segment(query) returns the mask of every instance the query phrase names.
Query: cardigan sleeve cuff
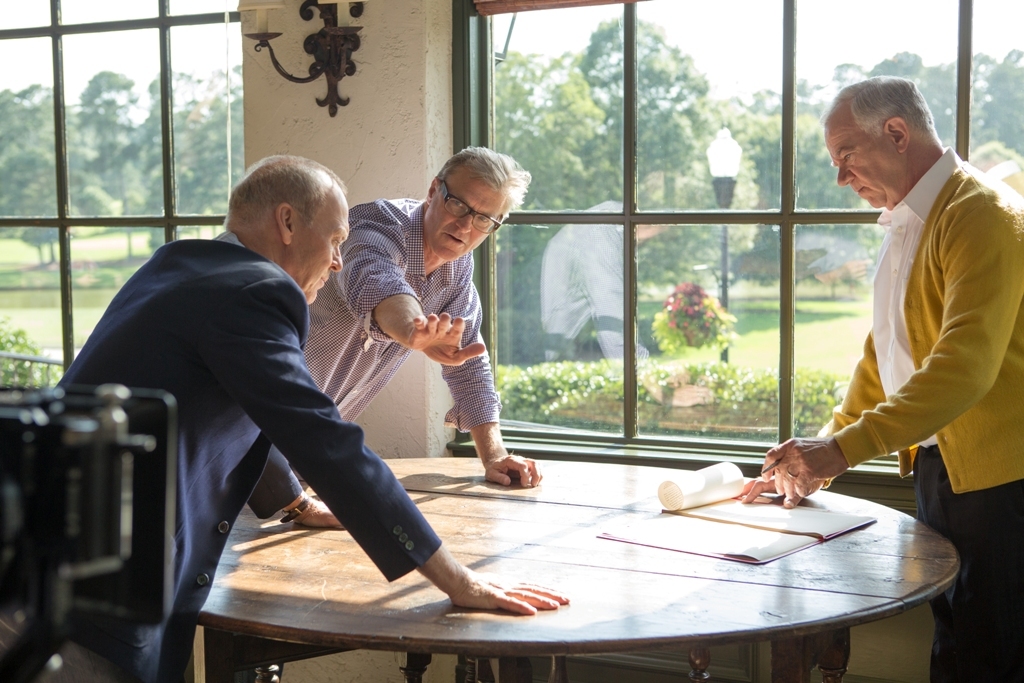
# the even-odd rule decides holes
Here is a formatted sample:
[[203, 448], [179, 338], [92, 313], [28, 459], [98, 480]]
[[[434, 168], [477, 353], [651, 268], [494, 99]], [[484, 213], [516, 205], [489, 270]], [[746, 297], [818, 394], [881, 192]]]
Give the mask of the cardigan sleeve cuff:
[[848, 463], [852, 467], [877, 457], [883, 453], [884, 449], [880, 447], [869, 427], [863, 420], [859, 421], [838, 431], [834, 435]]

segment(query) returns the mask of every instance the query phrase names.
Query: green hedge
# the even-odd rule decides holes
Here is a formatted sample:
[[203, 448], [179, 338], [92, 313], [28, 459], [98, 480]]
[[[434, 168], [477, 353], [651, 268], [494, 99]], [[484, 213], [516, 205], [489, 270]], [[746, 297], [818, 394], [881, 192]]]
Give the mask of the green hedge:
[[[0, 358], [0, 387], [45, 387], [55, 385], [63, 375], [63, 366]], [[42, 350], [31, 341], [24, 330], [14, 327], [8, 318], [0, 318], [0, 351], [33, 356], [39, 356]]]
[[[649, 360], [639, 368], [638, 396], [642, 423], [663, 421], [684, 425], [672, 430], [712, 434], [736, 433], [746, 426], [761, 425], [760, 432], [776, 429], [778, 410], [778, 377], [775, 369], [757, 369], [725, 363], [663, 364]], [[543, 363], [527, 367], [498, 366], [496, 382], [503, 404], [502, 418], [565, 426], [592, 427], [596, 424], [613, 425], [621, 422], [624, 387], [621, 363], [601, 359], [594, 362], [566, 362]], [[814, 435], [830, 418], [832, 409], [841, 398], [845, 377], [822, 371], [797, 369], [794, 412], [796, 435]], [[682, 381], [704, 389], [705, 404], [688, 407], [673, 407], [668, 397]], [[652, 391], [659, 393], [666, 405]]]

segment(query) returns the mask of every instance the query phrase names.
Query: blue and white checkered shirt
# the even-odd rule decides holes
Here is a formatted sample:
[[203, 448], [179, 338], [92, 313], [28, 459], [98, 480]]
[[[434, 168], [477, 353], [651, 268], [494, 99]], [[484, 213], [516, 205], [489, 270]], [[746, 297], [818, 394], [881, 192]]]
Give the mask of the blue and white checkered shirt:
[[[473, 261], [471, 253], [444, 264], [428, 276], [424, 275], [423, 248], [423, 203], [417, 199], [379, 200], [353, 207], [350, 212], [350, 235], [342, 247], [343, 270], [332, 274], [310, 308], [310, 331], [305, 353], [310, 372], [319, 387], [335, 401], [342, 419], [353, 421], [390, 380], [411, 352], [390, 338], [372, 321], [372, 310], [385, 299], [403, 293], [419, 300], [425, 314], [448, 313], [452, 318], [463, 317], [466, 323], [462, 346], [480, 341], [482, 314], [478, 293], [472, 281]], [[446, 416], [445, 423], [464, 432], [482, 424], [498, 421], [501, 405], [495, 389], [487, 353], [458, 366], [442, 366], [442, 374], [456, 403]]]

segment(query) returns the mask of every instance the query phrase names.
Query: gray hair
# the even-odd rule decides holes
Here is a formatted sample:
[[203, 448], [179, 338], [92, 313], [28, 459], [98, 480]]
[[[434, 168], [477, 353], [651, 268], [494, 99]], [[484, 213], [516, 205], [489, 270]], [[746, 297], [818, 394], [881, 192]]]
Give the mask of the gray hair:
[[335, 184], [344, 194], [346, 186], [333, 171], [319, 163], [303, 157], [287, 155], [276, 155], [262, 159], [248, 168], [245, 175], [231, 191], [225, 226], [229, 230], [241, 223], [259, 222], [269, 212], [282, 203], [287, 203], [293, 207], [302, 221], [308, 226], [327, 201]]
[[826, 126], [829, 119], [841, 105], [848, 102], [855, 122], [863, 130], [873, 136], [881, 136], [886, 121], [894, 117], [901, 117], [912, 130], [928, 134], [938, 141], [938, 135], [935, 129], [933, 116], [921, 92], [913, 82], [907, 79], [889, 76], [878, 76], [847, 86], [841, 90], [821, 118], [822, 125]]
[[453, 155], [444, 165], [436, 176], [444, 182], [456, 169], [465, 168], [472, 178], [480, 180], [504, 196], [503, 213], [505, 215], [522, 204], [532, 178], [531, 174], [510, 156], [482, 147], [468, 147]]

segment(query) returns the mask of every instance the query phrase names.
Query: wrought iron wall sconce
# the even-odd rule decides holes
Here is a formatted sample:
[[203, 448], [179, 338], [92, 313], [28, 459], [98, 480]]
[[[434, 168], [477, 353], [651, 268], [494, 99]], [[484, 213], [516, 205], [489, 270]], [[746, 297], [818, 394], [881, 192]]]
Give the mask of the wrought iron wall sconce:
[[[257, 32], [244, 34], [248, 38], [258, 41], [254, 48], [257, 53], [267, 48], [274, 68], [286, 79], [295, 83], [311, 83], [325, 75], [327, 82], [327, 95], [323, 98], [316, 98], [317, 105], [327, 107], [331, 117], [335, 117], [339, 105], [346, 106], [350, 100], [340, 95], [338, 85], [342, 78], [353, 75], [357, 67], [351, 59], [352, 53], [359, 49], [361, 42], [358, 34], [362, 27], [349, 25], [349, 18], [358, 18], [363, 14], [364, 2], [331, 2], [327, 0], [304, 0], [299, 9], [300, 17], [307, 22], [314, 19], [314, 9], [318, 9], [320, 18], [324, 23], [324, 28], [306, 37], [303, 46], [306, 53], [313, 56], [314, 61], [308, 68], [309, 75], [305, 77], [292, 76], [278, 61], [270, 41], [283, 34], [276, 32], [268, 32], [266, 10], [284, 8], [284, 4], [278, 0], [240, 0], [239, 11], [257, 10]], [[339, 4], [344, 5], [343, 10], [349, 17], [342, 15], [339, 26]]]

